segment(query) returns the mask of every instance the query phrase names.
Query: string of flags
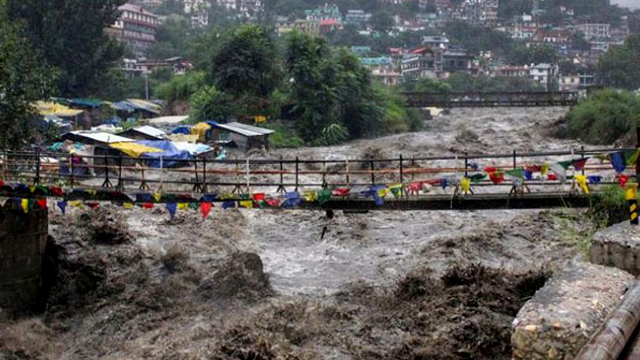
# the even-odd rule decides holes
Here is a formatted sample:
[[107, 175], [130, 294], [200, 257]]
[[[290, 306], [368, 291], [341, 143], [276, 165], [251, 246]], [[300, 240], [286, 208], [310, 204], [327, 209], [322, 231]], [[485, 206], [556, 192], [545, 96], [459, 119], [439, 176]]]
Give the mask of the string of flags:
[[[472, 163], [469, 167], [474, 173], [463, 176], [456, 175], [411, 182], [407, 184], [400, 183], [385, 185], [356, 186], [317, 190], [293, 191], [269, 197], [266, 193], [240, 194], [207, 194], [197, 197], [183, 194], [149, 193], [139, 193], [133, 196], [117, 191], [106, 192], [93, 189], [73, 189], [68, 191], [58, 186], [47, 186], [40, 184], [29, 186], [21, 183], [10, 185], [0, 180], [0, 193], [11, 193], [17, 196], [8, 198], [0, 198], [0, 206], [26, 213], [36, 209], [48, 209], [48, 204], [46, 197], [60, 198], [51, 206], [65, 215], [69, 208], [78, 208], [87, 207], [93, 209], [99, 208], [101, 202], [107, 201], [124, 208], [130, 209], [136, 206], [146, 209], [153, 209], [163, 203], [172, 220], [178, 211], [199, 210], [205, 220], [217, 202], [222, 209], [237, 208], [296, 208], [305, 203], [315, 203], [322, 205], [334, 198], [359, 197], [371, 199], [376, 205], [381, 206], [389, 195], [396, 199], [404, 194], [417, 195], [425, 185], [438, 186], [445, 190], [449, 187], [455, 187], [465, 194], [470, 193], [474, 184], [484, 181], [500, 184], [510, 180], [516, 187], [535, 179], [558, 181], [564, 184], [568, 178], [567, 172], [571, 167], [575, 171], [583, 171], [590, 157], [577, 159], [552, 163], [545, 163], [512, 169], [504, 169]], [[640, 154], [640, 149], [632, 151], [620, 151], [596, 157], [601, 160], [609, 160], [616, 173], [620, 185], [624, 187], [630, 179], [629, 175], [622, 174], [627, 167], [635, 164]], [[590, 193], [589, 185], [602, 183], [603, 176], [574, 174], [572, 178], [577, 186], [586, 194]]]

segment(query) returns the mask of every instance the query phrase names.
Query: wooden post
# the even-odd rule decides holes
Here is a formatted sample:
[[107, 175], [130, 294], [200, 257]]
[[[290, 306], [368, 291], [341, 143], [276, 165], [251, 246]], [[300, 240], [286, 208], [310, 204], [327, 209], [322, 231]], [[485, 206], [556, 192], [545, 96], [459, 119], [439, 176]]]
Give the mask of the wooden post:
[[412, 156], [411, 167], [412, 165], [411, 180], [412, 181], [414, 181], [415, 177], [415, 171], [412, 170], [415, 170], [415, 166], [416, 162], [415, 160], [415, 156]]
[[[582, 147], [581, 145], [581, 159], [584, 159], [585, 157], [584, 150], [585, 150], [583, 145]], [[583, 166], [582, 169], [581, 174], [584, 175], [585, 175], [585, 167], [587, 166]]]
[[36, 151], [36, 172], [35, 185], [38, 185], [40, 181], [40, 168], [41, 164], [39, 148]]
[[465, 177], [468, 178], [468, 154], [469, 153], [465, 152]]
[[299, 185], [299, 158], [300, 157], [296, 156], [295, 169], [295, 191], [298, 191]]
[[371, 179], [371, 184], [372, 186], [375, 185], [375, 181], [374, 166], [374, 160], [370, 161]]
[[516, 150], [513, 150], [513, 169], [515, 170], [517, 166], [517, 162], [516, 157], [517, 159]]
[[74, 184], [74, 156], [73, 154], [69, 154], [70, 168], [70, 185], [73, 190]]
[[279, 163], [280, 174], [279, 175], [280, 183], [277, 189], [277, 192], [281, 192], [285, 194], [286, 190], [284, 186], [284, 180], [283, 182], [284, 175], [283, 158], [281, 155]]
[[203, 158], [203, 184], [202, 193], [206, 193], [208, 189], [207, 182], [207, 166], [206, 155], [204, 155]]
[[350, 185], [350, 180], [349, 163], [348, 158], [345, 160], [346, 164], [346, 182], [348, 188]]
[[576, 356], [574, 360], [617, 360], [637, 328], [640, 321], [640, 282], [636, 282], [632, 288], [625, 294], [623, 299], [616, 309], [611, 313], [597, 332], [593, 335], [589, 341]]
[[122, 179], [122, 156], [123, 155], [119, 154], [118, 159], [118, 183], [116, 187], [116, 190], [119, 191], [124, 192], [124, 185]]

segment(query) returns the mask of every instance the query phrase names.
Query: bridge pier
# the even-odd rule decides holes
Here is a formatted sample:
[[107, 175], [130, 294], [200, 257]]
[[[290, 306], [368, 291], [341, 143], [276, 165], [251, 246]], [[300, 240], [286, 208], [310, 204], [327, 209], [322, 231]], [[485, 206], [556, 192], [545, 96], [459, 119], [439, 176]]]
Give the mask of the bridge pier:
[[46, 209], [35, 209], [26, 214], [22, 211], [12, 210], [7, 210], [0, 208], [0, 308], [10, 314], [17, 314], [26, 313], [37, 310], [39, 304], [42, 281], [42, 266], [48, 234], [48, 214]]

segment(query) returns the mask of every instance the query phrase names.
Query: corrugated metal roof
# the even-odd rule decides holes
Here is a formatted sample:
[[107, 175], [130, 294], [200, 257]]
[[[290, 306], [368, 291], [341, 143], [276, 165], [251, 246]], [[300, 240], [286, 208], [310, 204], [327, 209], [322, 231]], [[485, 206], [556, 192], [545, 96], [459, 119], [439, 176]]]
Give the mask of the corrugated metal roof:
[[136, 127], [131, 130], [133, 130], [142, 134], [158, 138], [163, 138], [167, 136], [166, 132], [160, 129], [151, 126], [145, 125], [144, 126]]
[[151, 124], [178, 124], [188, 119], [190, 117], [187, 115], [185, 116], [169, 116], [161, 117], [150, 119], [147, 121]]
[[104, 143], [109, 144], [123, 142], [135, 142], [136, 140], [116, 135], [102, 132], [73, 131], [71, 133], [76, 136], [80, 137], [84, 137], [95, 141]]
[[243, 135], [249, 137], [267, 135], [274, 133], [275, 131], [273, 130], [252, 126], [235, 122], [231, 123], [221, 124], [214, 125], [217, 127], [223, 129]]

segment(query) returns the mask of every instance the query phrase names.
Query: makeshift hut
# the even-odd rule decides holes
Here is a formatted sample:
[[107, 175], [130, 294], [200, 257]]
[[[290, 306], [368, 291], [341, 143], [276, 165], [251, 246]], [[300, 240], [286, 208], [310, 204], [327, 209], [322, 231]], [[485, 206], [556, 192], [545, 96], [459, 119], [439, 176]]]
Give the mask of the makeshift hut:
[[118, 134], [122, 136], [138, 140], [159, 140], [166, 139], [167, 135], [165, 131], [151, 126], [146, 125], [132, 128], [124, 131]]
[[83, 110], [82, 119], [79, 125], [84, 129], [89, 129], [102, 123], [106, 113], [102, 110], [111, 103], [99, 99], [87, 98], [52, 98], [54, 102], [70, 107], [70, 108]]
[[275, 132], [272, 130], [235, 122], [223, 124], [213, 122], [209, 122], [209, 124], [216, 128], [217, 138], [222, 139], [228, 139], [234, 142], [238, 148], [245, 152], [247, 152], [255, 148], [262, 148], [269, 149], [269, 136]]

